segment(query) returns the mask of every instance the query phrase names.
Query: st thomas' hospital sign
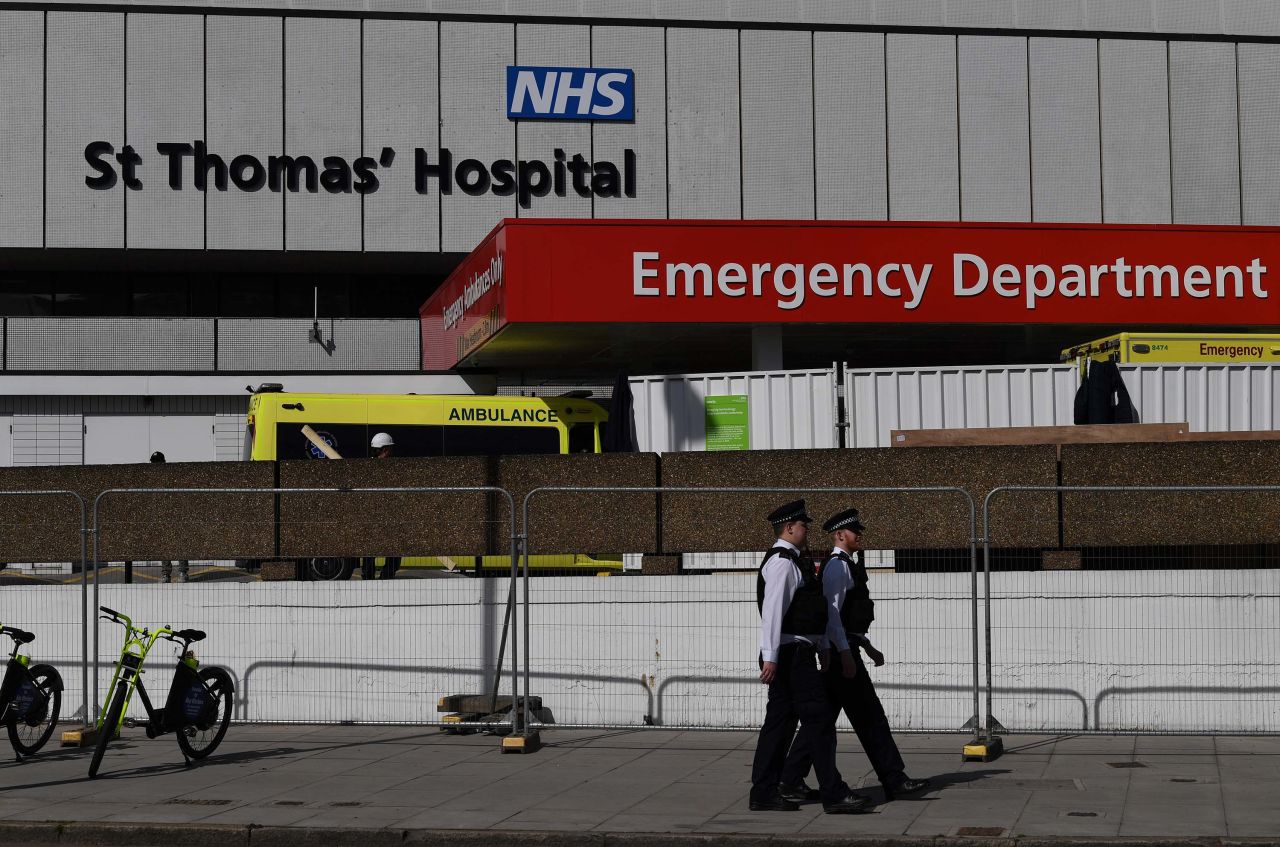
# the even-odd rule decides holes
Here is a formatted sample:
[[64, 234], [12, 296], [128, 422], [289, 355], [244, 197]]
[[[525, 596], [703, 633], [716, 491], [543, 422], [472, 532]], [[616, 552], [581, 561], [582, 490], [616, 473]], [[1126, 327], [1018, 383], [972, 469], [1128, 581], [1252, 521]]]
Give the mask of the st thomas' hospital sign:
[[[265, 158], [250, 154], [226, 155], [208, 149], [204, 140], [157, 142], [155, 152], [166, 161], [168, 188], [177, 192], [185, 189], [254, 192], [297, 192], [364, 195], [376, 193], [396, 159], [396, 150], [383, 146], [377, 156], [360, 156], [349, 162], [344, 156], [270, 155]], [[429, 194], [433, 180], [442, 196], [458, 190], [467, 195], [515, 196], [521, 208], [529, 208], [534, 197], [568, 196], [570, 190], [579, 197], [636, 198], [636, 156], [633, 149], [624, 149], [622, 165], [606, 160], [590, 160], [582, 155], [555, 148], [552, 159], [499, 159], [488, 164], [476, 158], [455, 158], [450, 148], [438, 148], [433, 155], [419, 146], [413, 153], [413, 184], [418, 194]], [[635, 112], [634, 70], [622, 68], [579, 68], [514, 66], [507, 67], [506, 111], [510, 120], [633, 121]], [[137, 173], [144, 157], [134, 146], [126, 144], [118, 151], [109, 141], [95, 140], [86, 145], [83, 155], [92, 172], [84, 177], [86, 185], [93, 190], [112, 190], [120, 181], [130, 191], [143, 191], [144, 183]]]
[[[228, 157], [208, 150], [203, 140], [156, 143], [156, 152], [167, 163], [167, 185], [173, 191], [194, 190], [297, 192], [367, 195], [377, 191], [398, 157], [392, 147], [383, 147], [377, 157], [361, 156], [350, 162], [342, 156], [270, 155], [264, 159], [247, 153]], [[449, 148], [440, 148], [433, 154], [421, 147], [413, 149], [413, 185], [419, 194], [430, 194], [433, 181], [442, 195], [450, 195], [456, 189], [467, 195], [516, 196], [521, 208], [529, 208], [534, 197], [565, 196], [571, 191], [579, 197], [636, 198], [636, 151], [625, 148], [621, 165], [607, 160], [589, 160], [581, 154], [555, 149], [551, 161], [499, 159], [489, 164], [473, 158], [456, 159]], [[117, 150], [110, 142], [98, 140], [87, 144], [83, 155], [92, 172], [84, 177], [89, 189], [110, 190], [121, 181], [128, 190], [141, 191], [145, 185], [137, 173], [144, 157], [131, 144]]]

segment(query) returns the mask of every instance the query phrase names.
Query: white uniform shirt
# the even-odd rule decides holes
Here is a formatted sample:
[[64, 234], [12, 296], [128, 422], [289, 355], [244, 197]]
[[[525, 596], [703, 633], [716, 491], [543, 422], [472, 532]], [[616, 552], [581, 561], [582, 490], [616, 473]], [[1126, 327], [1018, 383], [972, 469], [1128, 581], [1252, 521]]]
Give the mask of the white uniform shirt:
[[[820, 647], [823, 640], [821, 632], [803, 636], [781, 633], [782, 620], [801, 583], [801, 576], [798, 565], [776, 553], [767, 560], [762, 569], [765, 585], [761, 616], [760, 655], [763, 661], [777, 663], [779, 646], [792, 643], [806, 643]], [[778, 539], [773, 546], [788, 548], [799, 553], [799, 549], [783, 539]]]
[[[848, 638], [841, 617], [841, 611], [847, 594], [855, 585], [849, 565], [837, 555], [846, 552], [836, 546], [830, 555], [838, 557], [828, 561], [823, 569], [823, 592], [827, 601], [828, 621], [825, 639], [834, 645], [836, 650], [841, 652], [850, 649]], [[858, 634], [860, 643], [870, 643], [864, 634]], [[854, 647], [861, 646], [856, 643]]]

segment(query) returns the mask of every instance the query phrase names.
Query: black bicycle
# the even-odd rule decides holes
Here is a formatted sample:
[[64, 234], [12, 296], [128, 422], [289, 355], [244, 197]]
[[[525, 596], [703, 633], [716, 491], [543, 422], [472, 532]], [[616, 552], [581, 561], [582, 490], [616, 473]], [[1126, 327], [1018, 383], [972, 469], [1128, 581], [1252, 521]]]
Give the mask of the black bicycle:
[[0, 635], [8, 635], [14, 643], [0, 690], [0, 719], [6, 726], [11, 743], [19, 757], [32, 755], [41, 749], [51, 736], [59, 718], [63, 682], [57, 670], [49, 664], [31, 664], [29, 656], [19, 654], [19, 648], [35, 640], [35, 635], [17, 628], [0, 626]]
[[[174, 731], [186, 763], [209, 756], [223, 739], [231, 718], [234, 685], [226, 670], [215, 667], [201, 668], [189, 646], [206, 638], [205, 632], [191, 629], [175, 631], [168, 627], [159, 627], [152, 631], [135, 628], [130, 617], [105, 607], [100, 607], [104, 618], [125, 627], [125, 639], [109, 690], [113, 692], [109, 706], [97, 723], [99, 733], [89, 772], [91, 778], [96, 776], [107, 747], [122, 726], [143, 726], [149, 739]], [[142, 667], [147, 654], [161, 637], [180, 645], [181, 650], [165, 706], [158, 710], [153, 707], [141, 679]], [[144, 722], [124, 719], [124, 713], [135, 689], [138, 693], [149, 718]]]

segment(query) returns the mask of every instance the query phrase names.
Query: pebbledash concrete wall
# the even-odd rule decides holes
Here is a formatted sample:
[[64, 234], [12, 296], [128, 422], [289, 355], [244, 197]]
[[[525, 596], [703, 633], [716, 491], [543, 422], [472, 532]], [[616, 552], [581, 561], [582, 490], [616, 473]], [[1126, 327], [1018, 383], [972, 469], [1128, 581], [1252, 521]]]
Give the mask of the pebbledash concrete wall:
[[[1280, 731], [1280, 629], [1280, 573], [1274, 570], [993, 573], [994, 716], [1007, 727], [1027, 730], [1132, 729], [1153, 730]], [[335, 721], [415, 723], [440, 719], [436, 701], [444, 694], [487, 692], [492, 682], [508, 586], [503, 581], [463, 578], [343, 584], [199, 584], [156, 587], [102, 585], [100, 602], [133, 615], [137, 623], [201, 627], [210, 637], [196, 648], [203, 661], [227, 667], [237, 681], [235, 717], [244, 721]], [[532, 583], [532, 686], [558, 723], [730, 727], [754, 727], [764, 712], [764, 690], [755, 680], [758, 619], [750, 573], [706, 576], [623, 578], [539, 578]], [[873, 574], [877, 621], [872, 634], [890, 663], [872, 671], [893, 726], [903, 729], [957, 730], [973, 715], [969, 574]], [[71, 715], [80, 704], [80, 590], [47, 586], [5, 588], [6, 610], [39, 635], [33, 654], [60, 667], [68, 686], [63, 714]], [[101, 623], [99, 691], [106, 687], [120, 630]], [[168, 650], [154, 653], [149, 680], [161, 698], [167, 683]]]

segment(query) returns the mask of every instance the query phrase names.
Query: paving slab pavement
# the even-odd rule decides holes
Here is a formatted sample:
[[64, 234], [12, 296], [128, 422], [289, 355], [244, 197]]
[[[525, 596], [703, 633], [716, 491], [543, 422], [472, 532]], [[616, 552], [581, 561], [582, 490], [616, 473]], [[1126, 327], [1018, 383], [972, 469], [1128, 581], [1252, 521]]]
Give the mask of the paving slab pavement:
[[[940, 845], [959, 835], [966, 843], [1031, 844], [1034, 839], [1157, 839], [1160, 844], [1194, 836], [1201, 845], [1242, 838], [1280, 845], [1280, 746], [1274, 739], [1140, 738], [1121, 736], [1007, 736], [1005, 756], [992, 763], [961, 762], [961, 736], [902, 734], [897, 738], [911, 775], [932, 778], [936, 787], [918, 798], [882, 803], [866, 816], [827, 816], [817, 804], [792, 813], [751, 813], [747, 807], [753, 732], [546, 731], [543, 750], [530, 755], [504, 755], [495, 736], [446, 734], [430, 727], [235, 726], [211, 759], [187, 768], [172, 738], [149, 740], [133, 729], [109, 749], [99, 779], [87, 779], [89, 751], [51, 748], [33, 759], [0, 763], [0, 843], [290, 845], [341, 847], [342, 843], [587, 844], [771, 844], [884, 843]], [[848, 781], [879, 802], [883, 796], [854, 736], [841, 735], [839, 764]]]

